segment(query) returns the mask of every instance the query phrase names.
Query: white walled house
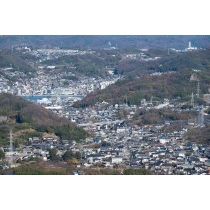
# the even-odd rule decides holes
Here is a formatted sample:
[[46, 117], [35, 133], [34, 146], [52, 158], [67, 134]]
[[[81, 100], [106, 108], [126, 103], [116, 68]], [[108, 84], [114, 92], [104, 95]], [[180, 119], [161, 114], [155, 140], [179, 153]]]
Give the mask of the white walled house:
[[113, 164], [115, 163], [119, 164], [117, 163], [122, 163], [123, 160], [122, 157], [112, 157], [111, 161]]

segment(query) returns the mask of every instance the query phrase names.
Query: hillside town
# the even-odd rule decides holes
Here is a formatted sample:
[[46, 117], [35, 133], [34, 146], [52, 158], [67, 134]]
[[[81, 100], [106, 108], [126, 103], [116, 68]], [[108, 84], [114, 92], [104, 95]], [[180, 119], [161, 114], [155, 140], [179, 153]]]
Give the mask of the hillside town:
[[[49, 149], [56, 148], [60, 161], [63, 162], [62, 157], [66, 151], [80, 152], [81, 158], [76, 165], [77, 169], [75, 173], [80, 174], [84, 174], [83, 170], [86, 168], [93, 168], [97, 167], [108, 168], [143, 168], [151, 170], [155, 174], [183, 174], [190, 175], [194, 174], [203, 175], [210, 174], [210, 146], [192, 141], [188, 141], [184, 140], [184, 135], [190, 128], [203, 127], [208, 123], [204, 116], [204, 111], [208, 106], [202, 108], [193, 106], [190, 110], [181, 108], [185, 103], [181, 104], [173, 100], [165, 99], [156, 103], [143, 99], [140, 105], [135, 105], [125, 103], [121, 104], [110, 104], [105, 101], [98, 103], [91, 107], [79, 108], [73, 107], [74, 102], [82, 99], [90, 93], [104, 89], [122, 79], [123, 77], [114, 73], [114, 67], [104, 67], [107, 74], [106, 78], [96, 77], [82, 76], [78, 79], [69, 80], [64, 78], [74, 78], [75, 74], [70, 70], [76, 68], [73, 64], [66, 67], [68, 71], [59, 70], [61, 66], [44, 65], [38, 64], [35, 77], [29, 77], [23, 72], [14, 70], [12, 66], [5, 68], [1, 68], [0, 87], [0, 92], [4, 92], [19, 96], [34, 103], [39, 104], [60, 117], [65, 117], [78, 126], [83, 128], [91, 134], [91, 137], [82, 139], [78, 142], [67, 139], [60, 139], [56, 136], [48, 136], [41, 138], [34, 135], [27, 139], [27, 145], [22, 145], [18, 148], [13, 148], [11, 139], [10, 145], [0, 148], [6, 153], [6, 162], [0, 164], [1, 169], [6, 169], [19, 166], [20, 162], [26, 162], [38, 158], [45, 162], [50, 162]], [[160, 110], [166, 108], [175, 112], [180, 113], [195, 111], [197, 115], [194, 120], [165, 120], [159, 124], [147, 125], [137, 125], [132, 120], [140, 109], [147, 111], [151, 109]], [[40, 63], [46, 60], [55, 59], [65, 55], [80, 55], [93, 54], [95, 51], [64, 50], [58, 49], [42, 49], [34, 50], [26, 47], [15, 50], [24, 50], [25, 53], [30, 53], [38, 58]], [[138, 59], [148, 61], [159, 59], [160, 57], [149, 58], [143, 53], [147, 51], [142, 49], [142, 53], [136, 54], [127, 54], [122, 56], [122, 59]], [[176, 72], [170, 71], [165, 73], [157, 72], [149, 75], [173, 74]], [[189, 45], [189, 50], [196, 50], [190, 44]], [[1, 122], [5, 121], [4, 116], [1, 116]], [[176, 129], [171, 129], [174, 125], [178, 125]]]
[[[146, 126], [139, 126], [129, 123], [128, 119], [132, 119], [138, 106], [129, 106], [126, 104], [121, 104], [111, 105], [106, 102], [98, 103], [94, 107], [82, 109], [74, 108], [71, 105], [62, 103], [56, 104], [55, 108], [48, 109], [60, 115], [68, 117], [73, 122], [92, 133], [94, 137], [82, 139], [78, 142], [65, 139], [60, 140], [59, 138], [50, 136], [42, 139], [36, 136], [32, 136], [28, 139], [28, 143], [20, 148], [15, 149], [12, 153], [9, 146], [2, 148], [6, 153], [6, 158], [13, 166], [18, 165], [16, 160], [26, 161], [38, 157], [43, 159], [43, 161], [49, 161], [49, 149], [56, 148], [60, 157], [68, 150], [81, 153], [82, 160], [77, 166], [79, 172], [82, 173], [82, 169], [86, 168], [97, 167], [114, 168], [118, 167], [123, 168], [143, 168], [152, 170], [156, 174], [198, 174], [200, 175], [209, 174], [209, 166], [210, 148], [208, 145], [204, 145], [189, 141], [185, 142], [183, 137], [189, 127], [197, 127], [204, 126], [195, 120], [195, 123], [185, 122], [166, 121], [161, 124]], [[162, 128], [166, 126], [169, 128], [175, 123], [179, 123], [181, 126], [179, 130], [169, 131], [164, 131]], [[181, 111], [178, 107], [174, 107], [170, 101], [165, 101], [162, 105]], [[124, 111], [125, 109], [128, 114], [125, 119], [119, 118], [119, 113]], [[1, 166], [4, 170], [12, 165], [7, 164]], [[153, 108], [162, 109], [160, 105]], [[46, 103], [40, 103], [47, 108]], [[143, 100], [141, 109], [145, 103]]]

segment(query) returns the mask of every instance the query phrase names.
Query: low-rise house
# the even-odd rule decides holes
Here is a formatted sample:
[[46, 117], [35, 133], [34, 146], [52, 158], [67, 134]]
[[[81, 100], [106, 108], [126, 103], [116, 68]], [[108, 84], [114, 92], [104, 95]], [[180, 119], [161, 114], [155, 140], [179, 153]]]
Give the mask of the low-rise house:
[[185, 155], [185, 151], [180, 151], [178, 155], [180, 156], [178, 157], [183, 157], [184, 159]]
[[114, 164], [118, 164], [123, 162], [123, 158], [121, 157], [112, 157], [111, 159], [111, 163]]

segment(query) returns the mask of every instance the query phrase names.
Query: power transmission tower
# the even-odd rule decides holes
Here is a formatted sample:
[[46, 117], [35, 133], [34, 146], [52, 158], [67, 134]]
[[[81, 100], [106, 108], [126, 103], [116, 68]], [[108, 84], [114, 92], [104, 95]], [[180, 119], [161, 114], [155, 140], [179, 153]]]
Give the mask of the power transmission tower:
[[153, 96], [151, 96], [150, 103], [153, 107]]
[[198, 78], [197, 83], [197, 96], [199, 99], [200, 89], [200, 82]]
[[10, 144], [9, 150], [10, 152], [10, 160], [9, 158], [10, 165], [12, 165], [14, 161], [13, 160], [13, 154], [14, 156], [13, 151], [13, 139], [12, 126], [10, 125], [1, 125], [0, 127], [4, 128], [9, 129], [10, 133], [9, 132]]
[[12, 132], [12, 128], [10, 128], [10, 151], [13, 152], [13, 143], [12, 136], [13, 136]]
[[192, 91], [191, 100], [191, 105], [194, 109], [194, 95]]
[[13, 137], [12, 128], [11, 127], [9, 128], [10, 132], [10, 150], [11, 154], [10, 159], [10, 164], [12, 165], [14, 161], [13, 160], [13, 154], [14, 156], [13, 151]]
[[203, 109], [203, 105], [201, 105], [198, 109], [199, 113], [198, 114], [198, 125], [200, 126], [204, 126], [204, 116]]

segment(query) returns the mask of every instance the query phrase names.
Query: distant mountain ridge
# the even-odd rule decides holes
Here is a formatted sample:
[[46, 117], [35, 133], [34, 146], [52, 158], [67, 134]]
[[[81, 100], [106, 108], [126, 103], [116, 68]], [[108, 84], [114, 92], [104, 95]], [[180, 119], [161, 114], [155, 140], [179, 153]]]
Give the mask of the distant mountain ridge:
[[10, 48], [13, 46], [17, 46], [22, 45], [38, 47], [50, 47], [73, 48], [104, 48], [108, 47], [127, 48], [179, 48], [183, 49], [189, 46], [188, 45], [189, 41], [191, 41], [192, 45], [201, 48], [210, 48], [210, 36], [204, 35], [4, 35], [0, 37], [0, 48]]

